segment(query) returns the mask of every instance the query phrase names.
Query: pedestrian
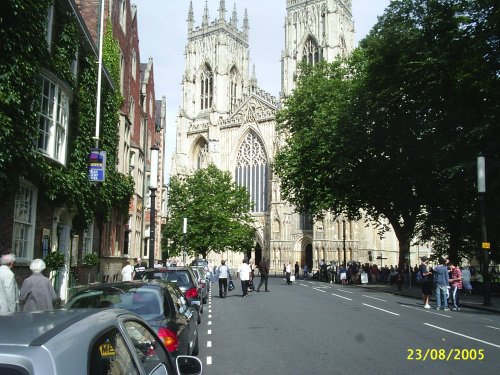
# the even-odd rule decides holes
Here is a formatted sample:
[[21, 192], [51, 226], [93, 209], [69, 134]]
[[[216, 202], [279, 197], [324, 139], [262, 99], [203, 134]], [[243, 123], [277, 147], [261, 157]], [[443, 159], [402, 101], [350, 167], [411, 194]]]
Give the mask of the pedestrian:
[[295, 280], [299, 280], [300, 274], [300, 267], [297, 260], [294, 266], [295, 276]]
[[144, 263], [143, 265], [142, 260], [139, 256], [137, 259], [136, 257], [136, 263], [134, 266], [134, 273], [133, 278], [134, 280], [138, 280], [142, 279], [143, 274], [144, 274], [146, 269]]
[[228, 267], [225, 264], [225, 260], [221, 260], [221, 265], [218, 269], [218, 273], [219, 293], [219, 297], [222, 298], [226, 298], [227, 292], [228, 283], [229, 271]]
[[0, 314], [10, 313], [16, 311], [16, 305], [18, 301], [19, 292], [14, 273], [13, 274], [12, 270], [15, 260], [15, 254], [5, 254], [1, 256], [0, 265]]
[[292, 285], [291, 278], [291, 266], [290, 261], [288, 261], [285, 266], [286, 284], [287, 285]]
[[461, 270], [463, 288], [466, 294], [471, 294], [473, 289], [471, 283], [471, 273], [468, 267], [466, 267]]
[[434, 268], [435, 280], [435, 284], [436, 300], [437, 304], [436, 309], [439, 310], [449, 311], [447, 297], [447, 289], [449, 285], [449, 277], [448, 270], [446, 266], [446, 261], [442, 256], [439, 260], [439, 265]]
[[157, 260], [156, 263], [154, 263], [153, 267], [156, 268], [162, 268], [163, 266], [163, 264], [161, 260]]
[[22, 306], [22, 311], [32, 311], [53, 310], [54, 302], [58, 299], [54, 289], [50, 280], [41, 273], [46, 267], [45, 262], [41, 259], [34, 259], [30, 265], [30, 270], [32, 271], [32, 275], [25, 279], [21, 287], [19, 301]]
[[250, 292], [254, 290], [254, 286], [253, 282], [254, 278], [254, 273], [255, 267], [254, 263], [252, 259], [249, 260], [250, 272], [250, 277], [248, 285], [248, 291]]
[[133, 278], [134, 269], [132, 265], [131, 266], [130, 261], [131, 260], [127, 259], [125, 261], [125, 266], [122, 268], [121, 273], [122, 277], [122, 281], [131, 281]]
[[451, 287], [450, 293], [452, 298], [452, 311], [460, 311], [459, 298], [459, 291], [463, 288], [462, 279], [462, 273], [459, 267], [457, 267], [455, 262], [451, 261], [450, 260], [449, 264], [451, 271], [451, 277], [449, 280]]
[[347, 284], [347, 272], [346, 268], [342, 265], [341, 267], [340, 265], [340, 278], [342, 286]]
[[303, 269], [304, 279], [305, 280], [309, 279], [308, 278], [308, 273], [309, 271], [308, 266], [309, 265], [305, 264]]
[[422, 276], [422, 296], [424, 308], [430, 309], [429, 299], [432, 294], [432, 284], [433, 286], [432, 273], [429, 269], [428, 264], [429, 259], [425, 256], [421, 256], [421, 263], [419, 267], [419, 271]]
[[268, 285], [269, 268], [269, 264], [266, 259], [265, 257], [260, 261], [258, 266], [260, 275], [260, 280], [259, 284], [257, 288], [257, 292], [259, 292], [262, 285], [264, 284], [266, 293], [267, 292], [269, 292]]
[[248, 295], [248, 285], [250, 278], [251, 269], [247, 262], [248, 262], [246, 258], [244, 258], [242, 263], [239, 267], [237, 271], [237, 276], [241, 281], [242, 290], [243, 294], [242, 296], [245, 297]]

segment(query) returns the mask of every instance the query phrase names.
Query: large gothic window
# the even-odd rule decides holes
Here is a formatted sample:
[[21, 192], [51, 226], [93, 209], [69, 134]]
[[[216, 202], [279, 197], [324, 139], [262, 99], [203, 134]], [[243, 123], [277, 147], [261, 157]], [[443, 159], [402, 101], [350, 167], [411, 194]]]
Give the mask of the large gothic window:
[[235, 181], [240, 186], [245, 186], [249, 193], [253, 204], [253, 212], [263, 212], [267, 211], [268, 205], [268, 191], [269, 187], [268, 178], [268, 164], [266, 154], [262, 142], [252, 130], [246, 136], [240, 147], [237, 156], [235, 175]]
[[204, 69], [201, 75], [201, 95], [200, 99], [201, 103], [201, 110], [205, 110], [210, 108], [212, 104], [213, 96], [213, 75], [212, 71], [208, 65], [205, 65]]
[[305, 45], [304, 45], [302, 57], [303, 61], [309, 64], [314, 65], [320, 61], [321, 57], [320, 50], [317, 43], [310, 37], [306, 40], [306, 41]]
[[235, 110], [236, 106], [237, 96], [238, 74], [238, 70], [234, 67], [233, 67], [230, 72], [229, 94], [230, 110], [231, 112]]

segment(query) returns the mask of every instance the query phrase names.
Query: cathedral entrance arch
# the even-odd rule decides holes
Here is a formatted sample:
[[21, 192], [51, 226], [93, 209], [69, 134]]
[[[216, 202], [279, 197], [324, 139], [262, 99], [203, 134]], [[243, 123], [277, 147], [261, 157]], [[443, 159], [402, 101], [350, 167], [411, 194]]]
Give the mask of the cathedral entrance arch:
[[304, 251], [305, 259], [303, 262], [303, 264], [307, 264], [309, 270], [312, 270], [313, 266], [313, 248], [311, 243], [307, 244]]

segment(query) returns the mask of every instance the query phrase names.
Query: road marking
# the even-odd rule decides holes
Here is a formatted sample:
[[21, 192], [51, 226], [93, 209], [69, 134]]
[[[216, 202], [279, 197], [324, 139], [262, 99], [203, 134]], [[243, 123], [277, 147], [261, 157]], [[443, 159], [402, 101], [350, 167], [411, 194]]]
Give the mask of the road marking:
[[448, 318], [451, 318], [451, 316], [435, 312], [435, 311], [429, 309], [419, 308], [411, 306], [405, 305], [399, 305], [402, 307], [408, 308], [424, 312], [430, 314], [432, 314]]
[[207, 346], [208, 348], [212, 347], [212, 342], [211, 341], [207, 341]]
[[212, 363], [212, 358], [211, 356], [207, 356], [207, 360], [206, 363], [207, 365], [211, 365]]
[[213, 322], [209, 321], [208, 320], [207, 325], [211, 325], [212, 323]]
[[[209, 313], [208, 318], [211, 319], [212, 317], [211, 313], [210, 315]], [[209, 312], [210, 312], [210, 311], [209, 310]]]
[[385, 300], [378, 298], [366, 295], [361, 295], [364, 297], [369, 298], [380, 301], [385, 302], [387, 302], [387, 300]]
[[300, 283], [299, 285], [306, 287], [310, 287], [308, 285]]
[[333, 293], [330, 295], [334, 296], [344, 299], [352, 301], [352, 299], [350, 298], [345, 297], [340, 295], [334, 294]]
[[491, 328], [496, 330], [500, 330], [500, 328], [491, 326], [487, 326], [485, 327]]
[[399, 316], [401, 314], [396, 313], [383, 309], [370, 305], [363, 303], [361, 303], [365, 306], [373, 308], [393, 315]]
[[212, 330], [209, 329], [207, 332], [208, 335], [211, 335], [212, 334]]
[[428, 323], [423, 323], [423, 324], [440, 330], [459, 336], [475, 341], [485, 344], [490, 345], [497, 348], [500, 348], [500, 345], [492, 343], [479, 339], [469, 336], [456, 332], [439, 327]]
[[319, 289], [315, 287], [313, 289], [324, 293], [327, 291], [320, 289]]
[[340, 289], [336, 289], [339, 291], [352, 294], [354, 293], [351, 291]]
[[483, 320], [490, 321], [494, 321], [494, 320], [487, 318], [480, 318]]

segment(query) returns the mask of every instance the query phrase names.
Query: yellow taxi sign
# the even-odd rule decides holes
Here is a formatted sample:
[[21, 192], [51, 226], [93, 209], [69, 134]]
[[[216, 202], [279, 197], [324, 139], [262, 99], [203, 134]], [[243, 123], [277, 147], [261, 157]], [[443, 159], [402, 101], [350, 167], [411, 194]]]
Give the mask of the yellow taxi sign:
[[483, 242], [482, 245], [482, 249], [490, 249], [490, 243], [488, 242]]
[[104, 343], [99, 346], [99, 352], [100, 350], [101, 357], [106, 357], [115, 356], [116, 354], [114, 347], [109, 343]]

